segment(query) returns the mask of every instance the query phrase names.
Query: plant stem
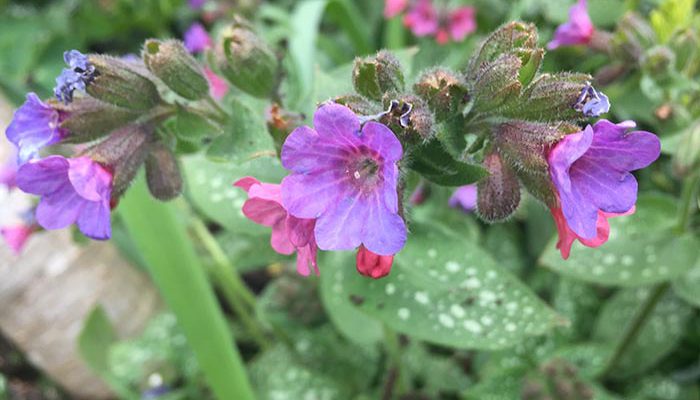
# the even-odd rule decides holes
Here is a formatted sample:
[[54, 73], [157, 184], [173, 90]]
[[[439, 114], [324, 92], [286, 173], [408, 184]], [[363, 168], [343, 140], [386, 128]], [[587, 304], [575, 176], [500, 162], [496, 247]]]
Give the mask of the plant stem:
[[697, 189], [700, 184], [700, 173], [696, 173], [684, 178], [681, 196], [681, 201], [678, 212], [678, 223], [676, 229], [677, 233], [684, 233], [687, 229], [689, 222], [694, 210], [693, 200]]
[[242, 280], [214, 237], [200, 219], [195, 219], [192, 225], [194, 232], [207, 250], [213, 258], [213, 267], [210, 272], [214, 279], [214, 283], [221, 289], [226, 300], [238, 316], [244, 326], [258, 346], [262, 349], [268, 349], [270, 344], [264, 334], [264, 330], [250, 312], [248, 308], [255, 309], [255, 297]]
[[655, 307], [666, 292], [670, 286], [670, 282], [665, 282], [653, 287], [650, 293], [633, 319], [627, 326], [621, 339], [617, 344], [615, 351], [609, 360], [603, 372], [602, 376], [608, 376], [620, 360], [626, 351], [634, 342], [641, 329], [650, 315], [651, 315]]
[[389, 359], [387, 371], [387, 377], [383, 393], [383, 400], [392, 398], [396, 395], [400, 395], [408, 390], [408, 386], [406, 382], [406, 378], [401, 368], [402, 364], [401, 359], [401, 348], [399, 335], [384, 324], [384, 342], [386, 351]]

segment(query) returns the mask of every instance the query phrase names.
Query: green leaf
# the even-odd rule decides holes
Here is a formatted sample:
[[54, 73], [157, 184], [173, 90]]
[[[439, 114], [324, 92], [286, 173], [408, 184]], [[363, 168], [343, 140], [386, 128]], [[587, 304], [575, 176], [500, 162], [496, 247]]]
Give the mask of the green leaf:
[[700, 307], [700, 261], [691, 270], [674, 281], [673, 286], [674, 291], [678, 296], [696, 307]]
[[303, 104], [303, 100], [307, 98], [313, 88], [313, 84], [316, 58], [316, 42], [320, 27], [320, 23], [327, 4], [327, 0], [309, 0], [298, 3], [291, 15], [291, 25], [292, 31], [289, 38], [289, 54], [291, 59], [296, 92], [294, 98], [290, 100], [292, 106], [297, 106]]
[[179, 140], [195, 144], [199, 144], [206, 138], [217, 136], [222, 132], [207, 119], [197, 114], [189, 112], [183, 108], [179, 108], [177, 113], [171, 121], [168, 121], [171, 129]]
[[251, 365], [251, 374], [253, 382], [256, 388], [257, 398], [261, 400], [274, 400], [279, 398], [290, 399], [316, 398], [339, 399], [349, 398], [349, 394], [343, 392], [331, 379], [292, 362], [291, 355], [283, 346], [279, 346], [267, 352]]
[[395, 261], [391, 275], [380, 280], [373, 280], [360, 276], [354, 269], [354, 258], [348, 255], [344, 261], [322, 266], [332, 278], [333, 296], [351, 299], [358, 309], [385, 323], [394, 330], [428, 342], [463, 348], [486, 349], [497, 349], [509, 347], [527, 337], [543, 334], [559, 322], [558, 316], [517, 279], [501, 267], [482, 249], [445, 228], [414, 226], [412, 234], [405, 248], [395, 256]]
[[693, 20], [695, 4], [695, 0], [664, 0], [657, 9], [653, 10], [650, 14], [650, 21], [653, 28], [659, 38], [661, 43], [666, 43], [676, 31], [689, 27]]
[[672, 198], [659, 195], [646, 195], [639, 198], [635, 214], [629, 216], [610, 218], [610, 240], [599, 248], [587, 248], [577, 242], [573, 245], [569, 260], [563, 260], [555, 246], [556, 236], [545, 250], [540, 261], [545, 266], [562, 275], [602, 285], [640, 286], [676, 278], [683, 274], [694, 265], [700, 250], [700, 245], [697, 238], [690, 234], [678, 235], [673, 232], [676, 204]]
[[200, 261], [174, 203], [160, 203], [151, 198], [144, 182], [141, 178], [131, 188], [121, 202], [119, 212], [137, 248], [141, 253], [153, 280], [158, 287], [165, 301], [175, 315], [199, 363], [207, 381], [218, 400], [232, 399], [254, 399], [241, 358], [235, 346], [232, 335], [226, 324], [224, 316], [206, 276], [204, 267]]
[[451, 156], [438, 140], [433, 140], [419, 148], [413, 153], [411, 163], [411, 168], [418, 172], [427, 179], [435, 183], [446, 186], [460, 186], [473, 183], [488, 175], [487, 171], [479, 165], [464, 162], [456, 160]]
[[[383, 330], [380, 322], [357, 309], [353, 304], [351, 298], [336, 295], [337, 291], [343, 289], [337, 287], [337, 283], [332, 271], [321, 273], [320, 280], [320, 293], [323, 304], [329, 318], [339, 332], [348, 339], [354, 342], [366, 344], [371, 343], [377, 343], [381, 341], [383, 337]], [[326, 253], [322, 253], [319, 265], [338, 266], [342, 265], [347, 267], [348, 255], [340, 252], [330, 252]]]
[[[615, 368], [611, 372], [616, 378], [624, 378], [640, 374], [652, 367], [673, 350], [679, 342], [684, 333], [685, 326], [692, 313], [692, 309], [674, 296], [671, 292], [667, 292], [659, 301], [647, 319], [633, 342], [618, 361]], [[597, 322], [593, 338], [598, 341], [613, 346], [620, 340], [620, 336], [626, 332], [625, 327], [629, 325], [638, 312], [640, 306], [650, 294], [650, 287], [626, 289], [621, 290], [604, 305]]]
[[582, 343], [566, 346], [559, 349], [552, 355], [551, 359], [563, 359], [569, 361], [578, 368], [578, 375], [584, 378], [592, 380], [596, 378], [604, 371], [609, 353], [609, 346], [598, 343], [589, 342], [587, 343]]
[[232, 186], [235, 181], [246, 176], [252, 176], [264, 182], [279, 183], [286, 174], [279, 160], [275, 157], [261, 157], [239, 164], [228, 163], [224, 164], [216, 163], [198, 155], [182, 158], [182, 164], [188, 195], [194, 204], [204, 215], [233, 232], [243, 232], [256, 235], [269, 234], [269, 228], [258, 225], [246, 218], [242, 213], [241, 208], [247, 197], [246, 193], [241, 189]]
[[235, 98], [231, 98], [228, 108], [231, 116], [224, 129], [224, 133], [216, 138], [211, 144], [207, 152], [207, 157], [215, 161], [224, 161], [240, 164], [261, 157], [276, 156], [274, 144], [268, 132], [266, 124], [262, 115]]
[[109, 364], [109, 352], [110, 348], [117, 340], [117, 335], [104, 309], [100, 305], [96, 305], [92, 310], [84, 322], [83, 327], [78, 338], [78, 348], [81, 356], [92, 370], [102, 378], [110, 387], [116, 393], [124, 399], [131, 399], [135, 400], [139, 398], [138, 394], [133, 392], [127, 387], [122, 384], [111, 372]]

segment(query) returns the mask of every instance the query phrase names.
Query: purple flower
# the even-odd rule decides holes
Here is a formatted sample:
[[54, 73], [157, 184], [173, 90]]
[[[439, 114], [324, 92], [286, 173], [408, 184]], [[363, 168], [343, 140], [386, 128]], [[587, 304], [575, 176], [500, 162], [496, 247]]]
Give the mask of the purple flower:
[[559, 26], [555, 32], [553, 40], [548, 43], [547, 47], [550, 51], [561, 46], [566, 46], [588, 44], [593, 36], [595, 29], [588, 14], [586, 0], [579, 0], [576, 5], [571, 7], [569, 13], [569, 21]]
[[550, 152], [548, 158], [550, 173], [560, 201], [564, 218], [570, 230], [581, 239], [588, 240], [597, 238], [597, 223], [600, 213], [609, 214], [623, 214], [628, 212], [634, 207], [637, 197], [637, 181], [630, 172], [648, 166], [660, 156], [660, 141], [654, 134], [642, 131], [626, 132], [636, 125], [631, 120], [616, 125], [606, 120], [600, 120], [593, 126], [588, 126], [583, 131], [565, 136]]
[[193, 23], [184, 34], [184, 38], [185, 48], [192, 53], [199, 53], [204, 51], [211, 47], [212, 47], [212, 41], [209, 35], [204, 26], [199, 23]]
[[18, 166], [15, 157], [13, 157], [4, 165], [0, 166], [0, 186], [4, 186], [8, 189], [13, 189], [16, 185], [16, 175]]
[[189, 0], [188, 3], [190, 8], [194, 10], [197, 10], [203, 7], [207, 0]]
[[37, 157], [40, 149], [44, 147], [58, 142], [67, 135], [67, 131], [61, 128], [60, 125], [64, 117], [59, 111], [44, 103], [39, 99], [35, 93], [28, 93], [26, 102], [16, 111], [12, 120], [6, 131], [6, 135], [9, 141], [13, 143], [18, 149], [18, 163], [23, 164], [28, 160]]
[[314, 116], [314, 129], [304, 126], [295, 129], [286, 140], [282, 149], [281, 157], [284, 167], [294, 172], [282, 180], [282, 201], [288, 212], [298, 218], [317, 219], [314, 232], [318, 247], [323, 250], [351, 250], [363, 244], [369, 251], [379, 255], [393, 255], [402, 248], [406, 240], [406, 227], [399, 213], [397, 189], [398, 171], [397, 162], [401, 159], [403, 151], [401, 144], [391, 130], [382, 124], [371, 121], [361, 126], [359, 118], [347, 107], [332, 103], [319, 107]]
[[61, 74], [56, 79], [56, 86], [54, 89], [54, 93], [57, 98], [67, 104], [71, 102], [73, 98], [73, 93], [76, 89], [84, 92], [87, 86], [95, 77], [96, 72], [94, 66], [90, 64], [88, 57], [76, 50], [71, 50], [64, 53], [64, 61], [69, 67], [62, 70]]
[[98, 163], [87, 157], [67, 159], [61, 156], [51, 156], [41, 160], [31, 161], [21, 166], [17, 175], [17, 186], [24, 192], [42, 196], [36, 210], [36, 220], [39, 225], [48, 230], [61, 229], [75, 223], [84, 235], [97, 240], [105, 240], [111, 237], [110, 214], [110, 203], [112, 187], [112, 174]]
[[455, 208], [459, 208], [466, 212], [471, 212], [476, 209], [477, 205], [477, 185], [475, 184], [460, 187], [455, 191], [449, 200], [449, 206]]

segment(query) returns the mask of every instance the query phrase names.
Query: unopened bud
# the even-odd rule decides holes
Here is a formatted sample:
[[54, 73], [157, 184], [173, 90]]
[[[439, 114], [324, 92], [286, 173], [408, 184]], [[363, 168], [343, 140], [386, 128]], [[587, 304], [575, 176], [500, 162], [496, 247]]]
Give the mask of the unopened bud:
[[209, 84], [201, 67], [180, 41], [174, 40], [161, 41], [149, 38], [145, 43], [143, 51], [143, 60], [150, 71], [161, 80], [173, 91], [184, 98], [190, 100], [200, 100], [209, 94]]
[[507, 53], [511, 53], [517, 49], [536, 49], [538, 39], [536, 27], [532, 24], [528, 24], [520, 22], [510, 22], [500, 27], [484, 40], [475, 54], [470, 61], [468, 69], [468, 76], [473, 77], [477, 74], [483, 65], [494, 61], [499, 57]]
[[375, 56], [356, 59], [354, 65], [352, 76], [355, 90], [360, 94], [374, 100], [381, 100], [384, 94], [389, 92], [398, 93], [403, 91], [405, 87], [404, 77], [400, 63], [396, 57], [391, 53], [387, 51], [381, 51]]
[[498, 125], [494, 132], [494, 144], [497, 150], [511, 167], [517, 171], [524, 170], [534, 173], [547, 174], [548, 166], [546, 155], [546, 150], [554, 143], [573, 130], [577, 130], [576, 126], [565, 124], [558, 124], [554, 125], [542, 123], [514, 120]]
[[357, 270], [361, 275], [369, 277], [373, 279], [378, 279], [386, 276], [390, 273], [394, 256], [384, 256], [373, 253], [361, 245], [357, 252], [356, 261], [356, 266]]
[[520, 70], [522, 66], [522, 61], [517, 55], [511, 54], [506, 54], [489, 63], [482, 65], [471, 84], [472, 86], [473, 110], [477, 112], [483, 112], [492, 111], [514, 99], [519, 95], [522, 85], [519, 79]]
[[365, 97], [355, 94], [345, 95], [336, 97], [332, 99], [332, 102], [343, 105], [351, 109], [356, 114], [365, 116], [378, 114], [382, 112], [381, 106]]
[[446, 69], [440, 68], [424, 73], [414, 86], [414, 90], [429, 106], [434, 113], [437, 121], [443, 121], [461, 113], [469, 99], [467, 86], [462, 77], [453, 72]]
[[92, 83], [86, 87], [88, 94], [107, 103], [133, 110], [142, 112], [155, 106], [161, 101], [156, 85], [133, 64], [114, 57], [99, 55], [91, 55], [88, 60], [95, 68], [96, 77]]
[[658, 79], [669, 75], [671, 67], [675, 64], [675, 55], [671, 49], [665, 46], [656, 46], [645, 53], [642, 60], [642, 69], [651, 76], [654, 76]]
[[518, 55], [521, 60], [522, 66], [519, 72], [519, 79], [523, 88], [530, 84], [538, 72], [544, 57], [544, 49], [540, 48], [535, 49], [522, 49], [518, 51]]
[[700, 165], [700, 121], [697, 121], [683, 132], [677, 147], [677, 149], [673, 159], [673, 168], [675, 173], [679, 176], [683, 177], [696, 170]]
[[689, 77], [694, 73], [697, 73], [700, 68], [700, 55], [697, 54], [697, 49], [700, 48], [700, 43], [697, 30], [689, 29], [672, 38], [671, 47], [675, 53], [676, 59], [676, 70], [681, 71], [690, 71]]
[[148, 187], [151, 194], [157, 199], [163, 201], [171, 200], [179, 195], [182, 190], [182, 179], [176, 159], [173, 153], [163, 144], [159, 142], [154, 144], [146, 160], [146, 175]]
[[277, 85], [278, 75], [278, 61], [274, 53], [267, 43], [253, 32], [245, 22], [237, 21], [234, 25], [225, 30], [221, 36], [221, 48], [217, 55], [219, 69], [225, 78], [233, 85], [253, 96], [263, 98], [269, 97]]
[[498, 222], [504, 220], [513, 214], [517, 208], [520, 202], [520, 188], [518, 180], [513, 170], [505, 163], [497, 152], [493, 151], [486, 154], [483, 161], [483, 167], [488, 171], [490, 175], [482, 179], [478, 184], [477, 212], [480, 218], [489, 223]]
[[126, 190], [134, 178], [139, 169], [144, 162], [151, 148], [153, 129], [149, 126], [130, 124], [113, 132], [104, 140], [87, 151], [87, 155], [97, 162], [109, 169], [113, 176], [113, 183], [112, 198], [119, 198]]
[[580, 110], [573, 108], [578, 102], [584, 89], [589, 86], [589, 82], [592, 78], [586, 74], [561, 73], [556, 75], [545, 74], [541, 75], [522, 92], [518, 107], [505, 109], [503, 113], [507, 116], [514, 118], [535, 121], [569, 120], [581, 118]]
[[59, 103], [55, 104], [55, 108], [59, 110], [65, 117], [61, 123], [61, 128], [67, 129], [70, 133], [63, 142], [70, 143], [82, 143], [91, 141], [103, 136], [116, 129], [136, 119], [140, 115], [133, 110], [120, 107], [109, 104], [88, 96], [75, 97], [72, 102], [68, 104]]

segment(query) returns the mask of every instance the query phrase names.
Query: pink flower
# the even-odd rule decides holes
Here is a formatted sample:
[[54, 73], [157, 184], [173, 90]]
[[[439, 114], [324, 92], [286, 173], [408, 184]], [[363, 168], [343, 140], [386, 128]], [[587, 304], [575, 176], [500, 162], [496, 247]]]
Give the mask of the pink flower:
[[404, 11], [408, 4], [408, 0], [386, 0], [385, 3], [384, 14], [385, 18], [389, 19], [394, 17]]
[[434, 35], [438, 44], [445, 44], [451, 40], [456, 41], [461, 41], [476, 29], [475, 10], [473, 7], [462, 7], [446, 12], [441, 12], [436, 9], [431, 0], [419, 0], [409, 11], [404, 20], [404, 24], [418, 37]]
[[309, 276], [311, 265], [314, 269], [316, 274], [319, 274], [316, 258], [318, 248], [314, 236], [315, 219], [300, 219], [289, 214], [282, 204], [280, 185], [276, 184], [263, 183], [252, 177], [245, 177], [235, 182], [234, 185], [243, 189], [248, 193], [249, 198], [244, 204], [242, 210], [245, 216], [258, 224], [272, 228], [271, 243], [272, 248], [279, 254], [290, 255], [297, 251], [297, 270], [300, 275]]
[[598, 216], [596, 224], [596, 236], [592, 238], [588, 239], [583, 238], [576, 234], [569, 226], [560, 207], [555, 207], [550, 209], [556, 224], [559, 237], [556, 248], [560, 250], [563, 259], [568, 259], [572, 245], [575, 240], [579, 240], [585, 246], [593, 248], [598, 247], [608, 241], [610, 228], [607, 218], [630, 215], [636, 211], [634, 206], [629, 211], [622, 213], [607, 213], [602, 211], [598, 211]]
[[35, 227], [24, 223], [22, 223], [15, 225], [7, 226], [0, 228], [0, 233], [8, 246], [12, 250], [15, 255], [19, 255], [32, 233], [36, 231]]
[[433, 5], [431, 0], [420, 0], [412, 7], [404, 18], [404, 23], [413, 33], [415, 35], [419, 37], [436, 34], [439, 27], [439, 17], [437, 11]]
[[548, 43], [547, 47], [550, 51], [561, 46], [567, 46], [588, 44], [593, 36], [595, 29], [588, 14], [586, 0], [579, 0], [576, 5], [571, 7], [569, 13], [569, 20], [565, 23], [559, 26], [555, 32], [553, 40]]
[[210, 93], [213, 98], [217, 100], [223, 99], [227, 93], [229, 89], [227, 82], [219, 76], [213, 71], [208, 67], [204, 67], [204, 72], [209, 82], [210, 88]]
[[373, 279], [378, 279], [388, 275], [390, 272], [393, 262], [394, 255], [386, 256], [379, 255], [370, 251], [362, 245], [361, 245], [358, 250], [356, 258], [356, 266], [357, 270], [361, 275], [369, 277]]

